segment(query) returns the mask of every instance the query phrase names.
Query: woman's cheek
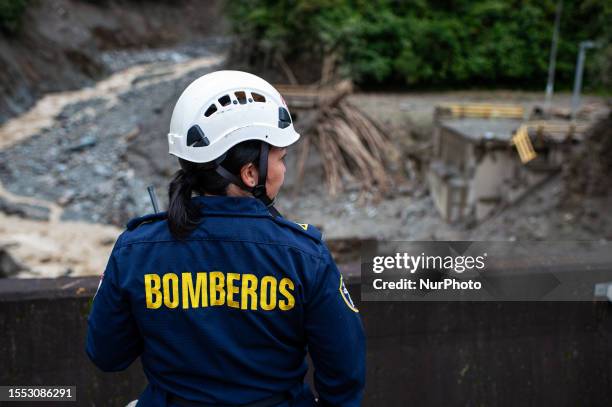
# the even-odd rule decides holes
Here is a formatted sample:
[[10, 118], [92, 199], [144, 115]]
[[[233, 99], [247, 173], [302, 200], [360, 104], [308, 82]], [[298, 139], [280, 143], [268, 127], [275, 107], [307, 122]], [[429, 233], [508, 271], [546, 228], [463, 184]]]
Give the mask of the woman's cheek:
[[279, 188], [283, 181], [284, 177], [284, 172], [281, 167], [277, 167], [277, 168], [274, 175], [274, 183], [275, 188]]

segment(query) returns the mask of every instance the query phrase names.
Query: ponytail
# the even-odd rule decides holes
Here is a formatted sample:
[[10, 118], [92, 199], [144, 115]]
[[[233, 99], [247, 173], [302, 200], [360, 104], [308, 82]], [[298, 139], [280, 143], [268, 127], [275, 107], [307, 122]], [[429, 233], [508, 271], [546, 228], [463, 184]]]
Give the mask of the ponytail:
[[[227, 189], [229, 182], [218, 174], [215, 170], [204, 164], [193, 163], [179, 158], [181, 169], [177, 171], [169, 185], [168, 192], [169, 201], [168, 212], [168, 224], [171, 234], [177, 239], [185, 239], [196, 229], [202, 217], [201, 210], [191, 199], [193, 195], [227, 195]], [[239, 176], [241, 170], [244, 165], [258, 162], [261, 141], [250, 140], [238, 144], [229, 150], [223, 162], [223, 166], [234, 175]]]
[[175, 175], [169, 186], [169, 192], [168, 223], [170, 231], [175, 238], [182, 239], [188, 236], [197, 226], [200, 220], [200, 215], [199, 210], [194, 204], [191, 199], [194, 188], [197, 182], [193, 173], [190, 173], [181, 168]]

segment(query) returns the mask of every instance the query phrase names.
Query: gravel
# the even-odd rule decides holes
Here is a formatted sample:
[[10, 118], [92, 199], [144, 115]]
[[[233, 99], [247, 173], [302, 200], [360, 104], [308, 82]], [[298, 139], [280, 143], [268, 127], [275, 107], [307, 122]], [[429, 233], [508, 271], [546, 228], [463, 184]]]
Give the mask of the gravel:
[[0, 196], [0, 211], [8, 215], [13, 215], [21, 217], [26, 219], [41, 220], [48, 221], [50, 217], [50, 212], [49, 208], [43, 207], [38, 205], [24, 204], [19, 204], [11, 202], [7, 200]]

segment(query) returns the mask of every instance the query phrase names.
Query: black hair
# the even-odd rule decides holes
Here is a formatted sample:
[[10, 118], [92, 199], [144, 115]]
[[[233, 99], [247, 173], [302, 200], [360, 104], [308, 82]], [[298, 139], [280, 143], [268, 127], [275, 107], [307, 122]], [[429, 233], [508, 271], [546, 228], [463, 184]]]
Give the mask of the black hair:
[[[179, 158], [179, 162], [182, 168], [176, 172], [168, 188], [169, 205], [168, 210], [168, 223], [171, 234], [177, 239], [183, 239], [189, 236], [201, 220], [201, 213], [199, 207], [194, 204], [191, 199], [193, 194], [202, 195], [206, 194], [227, 196], [227, 189], [230, 183], [208, 165], [190, 162]], [[233, 174], [239, 177], [241, 168], [245, 165], [251, 163], [257, 166], [260, 152], [261, 141], [255, 140], [249, 140], [238, 144], [231, 148], [222, 162], [223, 167]]]

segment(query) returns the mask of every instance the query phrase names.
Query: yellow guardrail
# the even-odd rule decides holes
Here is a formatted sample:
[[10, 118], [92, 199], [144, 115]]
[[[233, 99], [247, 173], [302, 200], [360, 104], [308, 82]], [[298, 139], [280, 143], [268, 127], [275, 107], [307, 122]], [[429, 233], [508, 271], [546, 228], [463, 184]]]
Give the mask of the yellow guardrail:
[[563, 139], [570, 135], [582, 135], [588, 128], [588, 123], [564, 122], [534, 121], [523, 123], [518, 129], [510, 141], [516, 148], [522, 163], [525, 164], [533, 159], [538, 155], [535, 151], [529, 135], [529, 129], [544, 133], [549, 137]]
[[526, 123], [531, 129], [545, 133], [553, 135], [561, 135], [565, 136], [569, 134], [575, 135], [584, 133], [588, 127], [588, 123], [573, 122], [549, 121], [531, 121]]
[[471, 104], [451, 104], [439, 106], [443, 109], [447, 109], [453, 117], [466, 118], [464, 117], [483, 118], [504, 118], [523, 119], [525, 116], [525, 111], [524, 107], [519, 105], [501, 104], [469, 103]]

